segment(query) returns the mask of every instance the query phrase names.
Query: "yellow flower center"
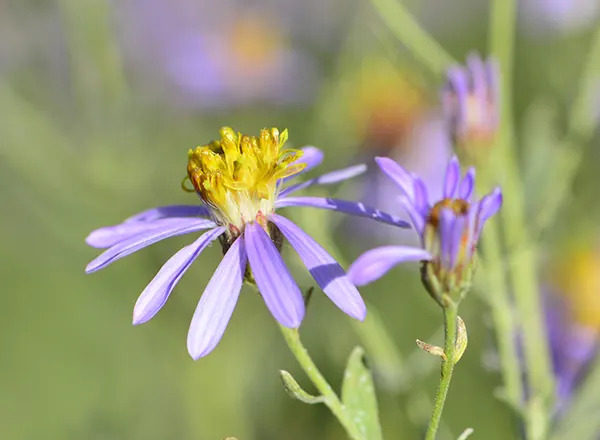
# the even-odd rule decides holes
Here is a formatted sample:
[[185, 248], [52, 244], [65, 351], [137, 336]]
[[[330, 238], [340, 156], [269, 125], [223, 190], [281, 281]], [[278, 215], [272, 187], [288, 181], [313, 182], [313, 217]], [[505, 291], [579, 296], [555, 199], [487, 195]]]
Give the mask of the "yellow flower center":
[[196, 148], [188, 153], [188, 176], [196, 191], [207, 205], [212, 208], [213, 217], [218, 224], [228, 225], [230, 235], [239, 235], [247, 222], [257, 221], [267, 230], [267, 218], [274, 210], [274, 204], [280, 185], [281, 179], [291, 176], [301, 171], [306, 165], [302, 163], [294, 163], [303, 155], [301, 150], [281, 149], [288, 138], [286, 129], [280, 134], [276, 128], [262, 129], [258, 137], [244, 135], [234, 132], [230, 127], [225, 127], [220, 130], [221, 139]]

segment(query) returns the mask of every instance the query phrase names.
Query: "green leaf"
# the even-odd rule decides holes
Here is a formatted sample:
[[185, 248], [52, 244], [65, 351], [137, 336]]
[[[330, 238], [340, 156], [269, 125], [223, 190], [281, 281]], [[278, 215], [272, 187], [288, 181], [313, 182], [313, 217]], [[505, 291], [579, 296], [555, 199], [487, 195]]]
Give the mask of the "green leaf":
[[304, 391], [296, 381], [290, 373], [284, 370], [280, 370], [280, 377], [283, 383], [285, 389], [288, 394], [293, 398], [307, 404], [313, 404], [320, 403], [324, 402], [324, 396], [313, 396]]
[[350, 356], [347, 365], [342, 386], [342, 400], [353, 421], [363, 435], [363, 439], [374, 440], [382, 440], [382, 435], [378, 415], [377, 403], [372, 375], [370, 370], [365, 363], [365, 353], [362, 347], [356, 347]]

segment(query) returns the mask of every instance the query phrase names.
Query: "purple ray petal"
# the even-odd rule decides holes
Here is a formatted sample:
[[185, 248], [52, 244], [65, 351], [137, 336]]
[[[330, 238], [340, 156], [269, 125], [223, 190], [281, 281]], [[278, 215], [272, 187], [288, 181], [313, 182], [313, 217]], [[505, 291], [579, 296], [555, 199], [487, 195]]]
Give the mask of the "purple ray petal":
[[415, 230], [419, 236], [422, 236], [424, 230], [426, 217], [419, 213], [414, 206], [408, 199], [409, 198], [404, 195], [398, 197], [398, 200], [403, 207], [406, 211], [413, 225], [412, 225]]
[[396, 217], [361, 203], [329, 198], [319, 197], [289, 197], [280, 199], [275, 202], [275, 208], [281, 208], [291, 206], [306, 206], [337, 211], [361, 217], [366, 217], [384, 223], [404, 228], [411, 228], [407, 222]]
[[362, 321], [366, 315], [366, 307], [357, 289], [351, 282], [340, 265], [332, 256], [311, 237], [291, 221], [274, 213], [270, 218], [278, 227], [285, 237], [296, 251], [317, 283], [337, 307], [350, 316]]
[[489, 58], [485, 64], [488, 88], [488, 99], [491, 104], [492, 112], [490, 116], [490, 121], [493, 127], [497, 127], [499, 123], [499, 116], [501, 96], [500, 89], [500, 68], [496, 58]]
[[222, 226], [209, 231], [204, 234], [193, 243], [181, 249], [166, 262], [145, 289], [139, 297], [135, 305], [133, 315], [133, 324], [136, 325], [149, 321], [161, 309], [166, 302], [172, 290], [193, 262], [208, 245], [222, 234], [227, 229]]
[[471, 74], [472, 84], [472, 91], [477, 100], [480, 105], [484, 105], [487, 101], [487, 75], [484, 63], [479, 55], [473, 53], [467, 56], [467, 65]]
[[428, 252], [420, 248], [401, 246], [385, 246], [370, 250], [361, 255], [350, 267], [348, 271], [348, 275], [350, 279], [355, 285], [360, 286], [368, 284], [380, 278], [393, 267], [402, 262], [428, 260], [432, 258]]
[[306, 146], [301, 149], [304, 155], [293, 163], [305, 163], [306, 167], [300, 172], [288, 177], [283, 179], [283, 182], [287, 182], [288, 180], [292, 179], [301, 174], [311, 170], [321, 164], [323, 160], [324, 156], [323, 152], [319, 149], [313, 146]]
[[458, 160], [456, 156], [453, 156], [447, 166], [446, 171], [444, 189], [444, 198], [454, 198], [459, 178], [460, 178], [460, 165]]
[[305, 310], [303, 297], [296, 283], [289, 272], [279, 252], [265, 231], [256, 223], [251, 223], [246, 226], [244, 234], [249, 263], [258, 288], [268, 308], [277, 321], [284, 326], [291, 328], [298, 328], [303, 318]]
[[427, 189], [424, 182], [418, 177], [414, 179], [414, 205], [417, 210], [422, 216], [426, 216], [430, 209], [428, 196]]
[[501, 189], [497, 187], [494, 191], [483, 198], [480, 203], [480, 211], [479, 215], [480, 221], [484, 221], [496, 214], [499, 210], [502, 204], [503, 199]]
[[468, 201], [471, 199], [473, 193], [475, 182], [475, 169], [472, 167], [468, 169], [468, 170], [460, 184], [459, 189], [459, 198]]
[[410, 200], [414, 202], [414, 179], [412, 175], [397, 163], [391, 159], [384, 157], [376, 157], [375, 160], [377, 164], [384, 173], [401, 188]]
[[214, 349], [221, 339], [237, 303], [243, 282], [247, 259], [244, 240], [240, 237], [234, 241], [209, 281], [199, 302], [192, 319], [187, 338], [187, 345], [190, 356], [195, 360], [208, 354]]
[[334, 184], [346, 180], [364, 173], [367, 169], [366, 164], [360, 164], [349, 167], [324, 174], [318, 177], [289, 187], [284, 189], [280, 192], [279, 197], [283, 197], [292, 193], [293, 192], [306, 188], [315, 184]]
[[169, 205], [171, 206], [166, 206], [149, 209], [125, 220], [124, 222], [142, 222], [151, 221], [163, 218], [174, 217], [210, 217], [210, 211], [206, 206], [198, 205]]
[[195, 232], [213, 227], [215, 224], [204, 219], [190, 218], [188, 219], [181, 219], [171, 225], [141, 233], [134, 236], [111, 247], [91, 262], [86, 266], [86, 273], [92, 273], [105, 267], [117, 260], [157, 242], [170, 237]]
[[[141, 233], [176, 225], [182, 220], [190, 220], [185, 218], [164, 218], [158, 220], [150, 221], [130, 222], [126, 222], [118, 225], [105, 227], [93, 231], [86, 239], [86, 243], [91, 246], [97, 248], [108, 248], [118, 243], [131, 238]], [[217, 225], [211, 220], [197, 219], [206, 222], [207, 227], [214, 227]]]
[[461, 67], [453, 66], [448, 69], [447, 76], [448, 85], [456, 96], [457, 103], [455, 108], [457, 109], [458, 113], [456, 116], [457, 125], [460, 132], [464, 131], [466, 118], [467, 104], [469, 89], [468, 80], [465, 72]]
[[453, 246], [454, 230], [455, 222], [457, 219], [456, 215], [449, 209], [443, 209], [441, 211], [439, 217], [439, 227], [438, 225], [440, 248], [441, 260], [444, 267], [448, 268], [448, 269], [452, 267], [452, 262], [454, 251]]

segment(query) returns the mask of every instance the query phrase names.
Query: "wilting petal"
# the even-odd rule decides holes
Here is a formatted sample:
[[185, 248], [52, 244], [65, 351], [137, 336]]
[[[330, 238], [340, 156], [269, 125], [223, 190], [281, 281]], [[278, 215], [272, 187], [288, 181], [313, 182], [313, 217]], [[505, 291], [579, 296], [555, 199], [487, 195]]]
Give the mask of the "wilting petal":
[[321, 175], [317, 178], [306, 181], [289, 187], [284, 189], [280, 192], [279, 197], [283, 197], [293, 192], [306, 188], [315, 184], [334, 184], [351, 178], [359, 175], [365, 172], [367, 168], [365, 164], [360, 164]]
[[350, 267], [348, 271], [348, 275], [351, 281], [356, 285], [360, 286], [368, 284], [380, 278], [393, 267], [402, 262], [428, 260], [432, 258], [428, 252], [420, 248], [400, 246], [385, 246], [370, 250], [361, 255]]
[[170, 258], [162, 267], [157, 274], [144, 290], [138, 299], [135, 305], [133, 315], [133, 324], [137, 325], [148, 321], [159, 311], [166, 302], [172, 290], [193, 262], [208, 245], [225, 231], [226, 227], [219, 227], [205, 233], [193, 243], [183, 248]]
[[446, 169], [445, 181], [444, 188], [444, 198], [454, 198], [454, 196], [460, 176], [460, 167], [457, 157], [453, 156]]
[[289, 197], [280, 199], [275, 202], [275, 208], [281, 208], [291, 206], [307, 206], [337, 211], [361, 217], [365, 217], [388, 224], [404, 228], [409, 228], [410, 226], [407, 222], [396, 217], [359, 202], [353, 202], [336, 199], [320, 197]]
[[138, 234], [111, 247], [91, 262], [86, 266], [86, 273], [92, 273], [105, 267], [117, 260], [157, 242], [170, 237], [195, 232], [213, 227], [214, 223], [201, 219], [189, 218], [191, 219], [181, 219], [171, 225]]
[[[105, 227], [93, 231], [86, 239], [86, 243], [91, 246], [97, 248], [108, 248], [142, 233], [179, 224], [181, 220], [186, 221], [190, 219], [182, 218], [165, 218], [157, 220], [151, 221], [130, 222], [126, 222], [118, 225]], [[212, 220], [198, 219], [199, 222], [205, 222], [208, 228], [217, 226]]]
[[411, 201], [414, 201], [414, 179], [412, 175], [397, 163], [391, 159], [384, 157], [376, 157], [375, 160], [378, 165], [383, 172], [401, 188]]
[[366, 307], [358, 291], [348, 278], [345, 272], [335, 259], [311, 237], [291, 221], [274, 213], [270, 218], [277, 226], [291, 245], [296, 251], [315, 280], [329, 298], [343, 311], [353, 318], [363, 320], [366, 315]]
[[475, 182], [475, 170], [472, 166], [467, 172], [460, 184], [459, 189], [459, 198], [465, 200], [469, 201], [473, 193]]
[[125, 222], [142, 222], [151, 221], [163, 218], [174, 217], [209, 217], [210, 213], [207, 207], [200, 205], [169, 205], [171, 206], [166, 206], [149, 209], [125, 220]]
[[279, 323], [290, 328], [298, 328], [303, 318], [305, 310], [303, 297], [296, 283], [289, 272], [279, 252], [265, 231], [256, 223], [251, 223], [246, 225], [244, 236], [250, 267], [258, 288], [268, 308]]
[[240, 237], [234, 241], [214, 273], [205, 289], [196, 309], [190, 325], [187, 341], [188, 352], [194, 360], [206, 355], [212, 351], [220, 341], [230, 319], [239, 297], [245, 272], [247, 259], [244, 240]]

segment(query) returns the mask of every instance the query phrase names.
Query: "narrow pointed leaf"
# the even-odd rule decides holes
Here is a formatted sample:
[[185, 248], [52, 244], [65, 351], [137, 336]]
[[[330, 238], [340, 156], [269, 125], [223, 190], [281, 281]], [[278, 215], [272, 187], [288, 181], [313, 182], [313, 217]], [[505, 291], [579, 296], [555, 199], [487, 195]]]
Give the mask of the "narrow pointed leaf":
[[350, 414], [352, 419], [362, 434], [364, 439], [373, 440], [382, 440], [382, 434], [378, 414], [377, 402], [373, 380], [371, 372], [365, 363], [365, 353], [362, 347], [356, 347], [353, 351], [349, 358], [344, 376], [342, 387], [342, 401], [346, 407]]

